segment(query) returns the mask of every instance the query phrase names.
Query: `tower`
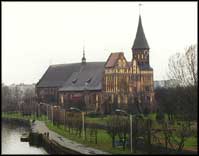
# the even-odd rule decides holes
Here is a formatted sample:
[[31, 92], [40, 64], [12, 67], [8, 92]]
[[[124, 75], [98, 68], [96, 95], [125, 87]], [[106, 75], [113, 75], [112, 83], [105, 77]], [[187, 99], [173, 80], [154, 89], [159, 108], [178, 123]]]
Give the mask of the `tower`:
[[150, 49], [147, 41], [145, 36], [142, 24], [141, 15], [139, 15], [139, 20], [138, 24], [137, 31], [133, 46], [132, 47], [132, 51], [133, 59], [137, 60], [138, 65], [145, 65], [145, 64], [149, 65], [149, 49]]
[[[135, 97], [137, 96], [139, 102], [143, 112], [144, 108], [145, 109], [153, 110], [154, 93], [153, 74], [153, 68], [150, 67], [149, 58], [149, 50], [150, 48], [148, 43], [143, 29], [141, 16], [139, 13], [139, 18], [137, 30], [136, 35], [132, 48], [132, 66], [135, 71], [133, 74], [133, 77], [138, 77], [133, 81], [132, 82], [132, 86], [136, 86], [136, 92]], [[136, 65], [136, 63], [139, 69], [140, 70], [136, 70], [134, 66]]]

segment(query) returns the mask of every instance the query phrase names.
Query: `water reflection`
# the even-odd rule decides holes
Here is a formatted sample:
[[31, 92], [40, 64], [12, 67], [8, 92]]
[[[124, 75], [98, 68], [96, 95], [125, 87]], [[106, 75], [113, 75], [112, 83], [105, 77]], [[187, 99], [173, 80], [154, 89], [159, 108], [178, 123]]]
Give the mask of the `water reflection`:
[[2, 126], [2, 154], [47, 154], [47, 152], [42, 148], [34, 147], [29, 145], [29, 142], [21, 142], [20, 139], [21, 135], [24, 133], [29, 131], [28, 127], [23, 127], [8, 123], [4, 123], [3, 121]]

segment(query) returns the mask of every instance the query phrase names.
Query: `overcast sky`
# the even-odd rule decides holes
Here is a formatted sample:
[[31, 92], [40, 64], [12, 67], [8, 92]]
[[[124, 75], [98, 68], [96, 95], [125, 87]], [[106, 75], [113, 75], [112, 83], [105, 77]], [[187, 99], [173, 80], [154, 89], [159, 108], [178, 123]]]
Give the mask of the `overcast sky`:
[[[82, 57], [83, 45], [85, 45], [86, 58], [88, 62], [99, 61], [106, 61], [111, 52], [123, 52], [129, 62], [132, 58], [131, 48], [134, 41], [138, 25], [139, 9], [138, 4], [141, 2], [2, 2], [2, 82], [6, 84], [19, 83], [36, 83], [40, 79], [47, 69], [50, 64], [60, 64], [80, 62]], [[177, 52], [184, 52], [184, 49], [190, 45], [197, 43], [197, 2], [142, 2], [141, 10], [142, 22], [145, 34], [150, 47], [150, 64], [154, 71], [154, 79], [159, 80], [166, 79], [166, 73], [168, 65], [168, 57]]]

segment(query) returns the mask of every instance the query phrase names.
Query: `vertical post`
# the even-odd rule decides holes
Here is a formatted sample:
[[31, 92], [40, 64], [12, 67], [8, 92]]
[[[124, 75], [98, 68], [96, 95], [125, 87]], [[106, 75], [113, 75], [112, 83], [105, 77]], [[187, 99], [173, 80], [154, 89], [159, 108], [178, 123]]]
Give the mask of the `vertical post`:
[[132, 153], [132, 115], [130, 113], [130, 149]]
[[84, 116], [84, 112], [82, 112], [82, 130], [83, 140], [85, 140], [85, 130], [84, 123], [85, 125]]
[[64, 129], [66, 129], [66, 112], [64, 108]]
[[52, 119], [52, 125], [53, 123], [53, 106], [51, 106]]
[[34, 119], [36, 119], [36, 110], [37, 112], [36, 107], [36, 101], [34, 101]]
[[48, 104], [46, 104], [47, 112], [46, 116], [47, 114], [47, 121], [48, 119]]
[[38, 118], [40, 115], [40, 103], [38, 103]]

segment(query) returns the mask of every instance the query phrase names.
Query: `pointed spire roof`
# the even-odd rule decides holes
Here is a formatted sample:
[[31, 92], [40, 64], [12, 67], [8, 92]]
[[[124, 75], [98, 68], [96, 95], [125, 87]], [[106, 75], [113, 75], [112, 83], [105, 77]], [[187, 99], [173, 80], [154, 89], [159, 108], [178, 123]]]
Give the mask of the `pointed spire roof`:
[[82, 63], [86, 63], [85, 52], [85, 47], [83, 47], [83, 52]]
[[136, 37], [134, 41], [134, 43], [132, 49], [149, 49], [149, 46], [145, 36], [144, 31], [142, 25], [141, 17], [139, 14], [139, 21], [137, 30]]

